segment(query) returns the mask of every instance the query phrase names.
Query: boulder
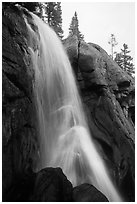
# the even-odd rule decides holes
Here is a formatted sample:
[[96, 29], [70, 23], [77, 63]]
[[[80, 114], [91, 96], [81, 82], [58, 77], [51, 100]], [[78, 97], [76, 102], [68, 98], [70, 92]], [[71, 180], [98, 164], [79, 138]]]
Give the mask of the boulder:
[[72, 193], [73, 191], [72, 184], [68, 181], [66, 176], [65, 176], [60, 168], [46, 168], [41, 170], [37, 173], [29, 172], [29, 174], [24, 176], [25, 177], [16, 177], [12, 183], [11, 187], [8, 190], [6, 194], [4, 194], [3, 199], [4, 202], [46, 202], [67, 202], [72, 201]]
[[73, 191], [73, 201], [76, 202], [109, 202], [107, 198], [98, 190], [92, 185], [85, 183], [86, 184], [81, 184], [81, 185], [74, 188]]
[[65, 176], [60, 168], [46, 168], [44, 169], [43, 169], [37, 173], [35, 183], [34, 188], [31, 199], [29, 199], [33, 202], [71, 202], [72, 200], [72, 189], [73, 191], [72, 184], [67, 179], [67, 177]]

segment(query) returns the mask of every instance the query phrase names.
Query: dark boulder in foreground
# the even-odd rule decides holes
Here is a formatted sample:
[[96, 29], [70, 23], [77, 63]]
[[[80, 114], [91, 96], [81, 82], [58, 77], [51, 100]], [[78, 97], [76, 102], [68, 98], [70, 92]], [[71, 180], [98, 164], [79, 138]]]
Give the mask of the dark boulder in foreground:
[[83, 184], [74, 188], [73, 187], [71, 183], [63, 173], [61, 169], [62, 168], [50, 168], [50, 167], [41, 170], [37, 173], [30, 172], [30, 173], [22, 178], [15, 178], [11, 186], [3, 197], [3, 201], [6, 202], [106, 202], [108, 201], [106, 197], [99, 191], [93, 186], [89, 184]]
[[72, 201], [72, 185], [70, 181], [68, 181], [66, 176], [65, 176], [60, 168], [46, 168], [37, 173], [36, 177], [35, 182], [33, 193], [31, 199], [32, 202], [68, 202]]
[[84, 183], [86, 184], [83, 184], [74, 188], [73, 191], [73, 201], [76, 202], [109, 202], [107, 198], [99, 191], [92, 185], [88, 184]]
[[65, 176], [60, 168], [46, 168], [44, 169], [43, 169], [37, 173], [30, 172], [30, 173], [22, 178], [15, 178], [11, 186], [3, 197], [3, 201], [10, 202], [29, 202], [27, 201], [36, 202], [63, 202], [72, 201], [72, 193], [73, 189], [72, 184], [68, 181], [66, 176]]
[[[61, 170], [42, 170], [36, 174], [32, 172], [37, 170], [36, 167], [38, 157], [37, 126], [32, 83], [34, 76], [31, 59], [28, 49], [29, 41], [27, 29], [23, 17], [24, 12], [31, 22], [31, 17], [25, 10], [21, 10], [13, 6], [5, 6], [3, 10], [3, 27], [2, 31], [3, 33], [2, 60], [3, 64], [2, 71], [2, 112], [3, 110], [2, 127], [3, 132], [2, 137], [2, 185], [3, 201], [21, 201], [42, 200], [67, 201], [71, 200], [72, 188], [71, 184], [61, 172]], [[134, 136], [134, 84], [133, 79], [120, 69], [116, 63], [110, 58], [104, 50], [97, 45], [78, 41], [76, 37], [65, 40], [65, 44], [71, 62], [77, 77], [80, 93], [81, 93], [87, 114], [92, 135], [110, 172], [113, 181], [122, 194], [126, 201], [134, 201]], [[43, 189], [47, 189], [48, 195]], [[92, 189], [86, 186], [85, 189]], [[38, 187], [41, 191], [36, 191]], [[50, 188], [46, 187], [49, 183]], [[82, 189], [80, 187], [75, 189]]]

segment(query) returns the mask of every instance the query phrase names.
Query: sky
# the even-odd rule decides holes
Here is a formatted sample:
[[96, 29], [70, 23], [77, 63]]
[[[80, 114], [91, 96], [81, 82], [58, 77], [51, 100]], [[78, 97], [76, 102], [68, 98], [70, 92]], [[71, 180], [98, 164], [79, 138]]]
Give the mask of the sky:
[[69, 31], [68, 29], [75, 11], [76, 11], [78, 15], [79, 25], [79, 29], [84, 36], [85, 41], [87, 42], [91, 42], [99, 45], [109, 53], [107, 54], [111, 54], [111, 46], [107, 43], [110, 39], [111, 34], [114, 34], [118, 43], [117, 47], [116, 45], [114, 51], [119, 52], [120, 52], [121, 47], [122, 49], [124, 43], [128, 45], [129, 49], [130, 50], [131, 50], [130, 54], [135, 60], [135, 3], [133, 2], [88, 2], [84, 1], [86, 2], [61, 2], [62, 14], [62, 20], [63, 18], [62, 26], [64, 33], [64, 37], [68, 36]]

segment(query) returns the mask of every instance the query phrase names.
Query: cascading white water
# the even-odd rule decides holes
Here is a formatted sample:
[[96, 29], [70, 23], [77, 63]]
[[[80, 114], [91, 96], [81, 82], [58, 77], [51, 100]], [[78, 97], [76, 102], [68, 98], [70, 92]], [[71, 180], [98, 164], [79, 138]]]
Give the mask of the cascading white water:
[[111, 180], [108, 175], [106, 168], [94, 144], [90, 135], [82, 105], [80, 97], [78, 93], [72, 69], [67, 56], [61, 43], [54, 31], [35, 15], [31, 14], [34, 20], [34, 24], [38, 27], [38, 32], [35, 32], [26, 20], [26, 22], [30, 35], [30, 48], [29, 46], [35, 74], [34, 91], [38, 117], [38, 121], [40, 145], [40, 162], [39, 169], [51, 166], [52, 167], [61, 167], [68, 179], [72, 182], [73, 186], [76, 186], [85, 182], [93, 184], [97, 188], [111, 201], [121, 201], [120, 197], [113, 185]]

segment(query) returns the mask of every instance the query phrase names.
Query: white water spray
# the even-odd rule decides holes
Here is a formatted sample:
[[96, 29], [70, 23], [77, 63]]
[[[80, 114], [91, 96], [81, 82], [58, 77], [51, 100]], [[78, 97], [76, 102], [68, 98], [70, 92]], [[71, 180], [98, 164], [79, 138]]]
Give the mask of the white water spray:
[[34, 24], [38, 27], [38, 32], [35, 32], [27, 22], [26, 22], [30, 35], [31, 42], [30, 49], [35, 75], [34, 92], [37, 110], [40, 142], [40, 163], [39, 169], [51, 166], [52, 167], [61, 167], [64, 173], [74, 186], [84, 183], [91, 183], [97, 188], [111, 201], [121, 201], [121, 199], [113, 185], [109, 177], [104, 164], [94, 144], [90, 135], [81, 102], [77, 89], [71, 66], [69, 62], [68, 58], [60, 41], [53, 30], [33, 14], [31, 14], [34, 20]]

